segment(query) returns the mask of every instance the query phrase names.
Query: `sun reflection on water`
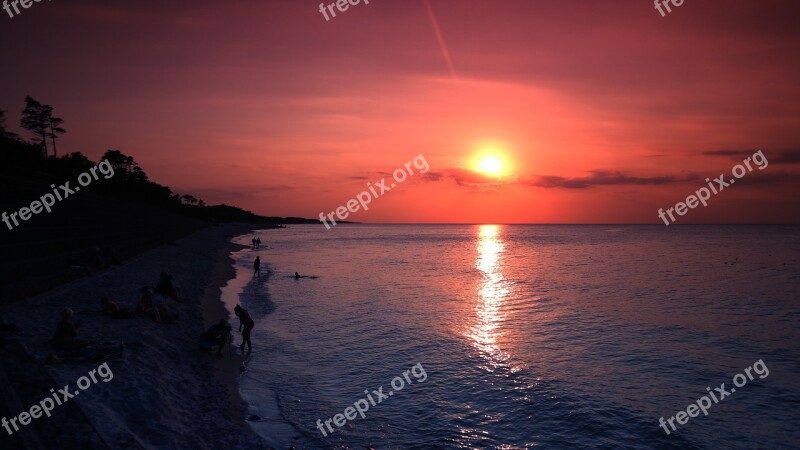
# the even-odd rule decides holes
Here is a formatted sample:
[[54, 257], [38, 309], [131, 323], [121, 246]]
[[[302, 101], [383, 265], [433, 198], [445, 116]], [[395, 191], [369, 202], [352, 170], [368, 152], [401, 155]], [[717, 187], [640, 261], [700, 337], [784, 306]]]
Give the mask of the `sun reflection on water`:
[[505, 362], [509, 360], [509, 355], [502, 351], [498, 345], [498, 338], [502, 336], [501, 326], [505, 318], [502, 306], [509, 293], [503, 282], [504, 278], [502, 271], [501, 258], [505, 250], [505, 245], [501, 237], [502, 228], [498, 225], [480, 225], [479, 230], [477, 248], [476, 268], [483, 274], [478, 290], [478, 298], [475, 309], [477, 318], [475, 325], [468, 331], [468, 336], [473, 339], [475, 346], [483, 353], [491, 358]]

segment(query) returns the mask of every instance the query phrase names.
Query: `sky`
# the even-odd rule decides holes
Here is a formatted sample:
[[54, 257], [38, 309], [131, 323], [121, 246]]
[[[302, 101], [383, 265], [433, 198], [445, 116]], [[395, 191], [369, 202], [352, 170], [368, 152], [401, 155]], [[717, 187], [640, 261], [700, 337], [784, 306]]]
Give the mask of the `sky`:
[[27, 137], [17, 126], [26, 94], [53, 106], [67, 131], [59, 143], [59, 152], [80, 152], [96, 160], [109, 148], [134, 156], [152, 180], [213, 204], [226, 202], [263, 215], [313, 217], [334, 211], [385, 177], [387, 187], [394, 171], [422, 155], [428, 171], [414, 168], [414, 174], [347, 219], [375, 223], [663, 223], [657, 210], [672, 208], [722, 174], [730, 180], [732, 168], [760, 149], [769, 165], [756, 167], [701, 205], [676, 218], [677, 223], [800, 223], [800, 32], [797, 2], [768, 0], [709, 2], [687, 0], [662, 17], [650, 0], [591, 1], [575, 0], [369, 0], [325, 20], [318, 1], [290, 0], [194, 1], [190, 2], [57, 0], [35, 3], [11, 17], [0, 9], [0, 109], [8, 110], [10, 128]]

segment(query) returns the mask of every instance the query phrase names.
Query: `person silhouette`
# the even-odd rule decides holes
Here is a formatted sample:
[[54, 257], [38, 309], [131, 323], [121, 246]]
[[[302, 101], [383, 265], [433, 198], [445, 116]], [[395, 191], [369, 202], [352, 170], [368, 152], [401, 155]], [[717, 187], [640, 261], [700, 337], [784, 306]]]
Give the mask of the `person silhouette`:
[[261, 242], [260, 237], [256, 238], [256, 248], [260, 248]]
[[254, 262], [254, 277], [258, 275], [260, 275], [260, 258], [261, 257], [257, 256]]
[[239, 330], [242, 334], [243, 339], [240, 349], [244, 350], [246, 344], [248, 348], [248, 351], [252, 351], [252, 346], [250, 338], [251, 332], [255, 325], [253, 320], [248, 311], [237, 304], [234, 308], [235, 315], [239, 318], [240, 322]]
[[295, 271], [294, 277], [295, 279], [299, 279], [302, 278], [297, 271], [296, 273]]
[[257, 242], [255, 237], [253, 237], [252, 240], [252, 246], [255, 250], [256, 246], [256, 242]]

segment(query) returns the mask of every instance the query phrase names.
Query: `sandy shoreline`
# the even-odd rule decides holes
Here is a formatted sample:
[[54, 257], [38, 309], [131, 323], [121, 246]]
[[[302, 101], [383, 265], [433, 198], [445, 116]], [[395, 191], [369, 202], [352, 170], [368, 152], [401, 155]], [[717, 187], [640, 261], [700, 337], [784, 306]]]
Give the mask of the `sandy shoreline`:
[[[221, 299], [221, 292], [226, 283], [236, 275], [230, 252], [240, 246], [226, 241], [226, 246], [219, 249], [213, 278], [209, 281], [201, 301], [203, 308], [203, 321], [206, 327], [210, 326], [221, 318], [228, 317], [230, 313]], [[240, 367], [245, 358], [235, 352], [235, 345], [241, 342], [241, 338], [234, 330], [234, 342], [227, 350], [225, 358], [212, 358], [213, 372], [218, 382], [224, 386], [228, 395], [228, 409], [226, 413], [231, 421], [238, 422], [250, 430], [244, 420], [246, 416], [247, 406], [239, 394], [237, 379]], [[227, 237], [229, 239], [250, 230], [251, 226]], [[237, 322], [233, 319], [231, 323], [232, 329], [237, 330]]]
[[[200, 333], [212, 323], [230, 316], [220, 299], [220, 290], [234, 274], [229, 252], [239, 247], [229, 239], [254, 229], [252, 225], [234, 224], [204, 229], [175, 242], [146, 252], [128, 261], [122, 266], [70, 284], [3, 309], [0, 314], [23, 329], [23, 340], [33, 358], [42, 362], [50, 350], [48, 342], [55, 328], [59, 313], [64, 306], [70, 306], [82, 322], [81, 335], [95, 342], [125, 342], [124, 357], [108, 362], [114, 379], [92, 385], [81, 397], [69, 401], [80, 407], [107, 446], [115, 448], [267, 448], [264, 443], [245, 422], [246, 406], [238, 394], [237, 376], [242, 360], [234, 347], [227, 347], [224, 358], [212, 357], [197, 350], [197, 339]], [[157, 324], [147, 319], [117, 320], [98, 315], [99, 299], [105, 295], [127, 308], [136, 304], [141, 286], [155, 284], [162, 269], [171, 272], [183, 303], [168, 301], [168, 306], [181, 315], [175, 325]], [[75, 386], [76, 380], [99, 365], [94, 363], [45, 366], [46, 370], [58, 384]], [[37, 419], [30, 427], [46, 427], [55, 417]], [[40, 387], [43, 398], [52, 386]]]

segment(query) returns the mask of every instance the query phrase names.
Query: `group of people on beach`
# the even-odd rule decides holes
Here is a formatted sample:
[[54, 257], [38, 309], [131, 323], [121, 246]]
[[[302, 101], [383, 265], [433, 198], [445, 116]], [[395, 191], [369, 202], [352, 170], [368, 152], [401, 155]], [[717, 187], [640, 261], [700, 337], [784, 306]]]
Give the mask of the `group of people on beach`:
[[[163, 271], [156, 286], [143, 288], [141, 297], [134, 310], [120, 307], [118, 303], [104, 296], [100, 301], [102, 307], [97, 313], [115, 319], [134, 319], [138, 317], [148, 318], [157, 323], [174, 323], [178, 318], [178, 314], [172, 311], [167, 305], [166, 300], [170, 298], [181, 303], [176, 288], [173, 283], [171, 274]], [[60, 319], [56, 326], [56, 330], [50, 342], [52, 348], [63, 356], [92, 346], [92, 342], [81, 335], [81, 321], [75, 318], [74, 312], [71, 308], [67, 307], [62, 310]], [[223, 319], [213, 325], [200, 335], [199, 344], [200, 349], [209, 352], [216, 346], [217, 356], [223, 356], [222, 352], [226, 344], [232, 341], [231, 328], [227, 320]], [[255, 325], [250, 313], [239, 305], [233, 310], [240, 321], [239, 327], [243, 340], [239, 347], [243, 352], [246, 346], [248, 351], [252, 351], [251, 332]], [[53, 359], [61, 359], [54, 355]]]
[[177, 290], [174, 286], [172, 280], [172, 275], [166, 272], [162, 272], [156, 288], [148, 287], [142, 289], [142, 295], [135, 309], [135, 315], [137, 315], [151, 318], [155, 323], [174, 323], [178, 318], [178, 314], [170, 310], [166, 303], [166, 299], [172, 299], [177, 302], [181, 302], [178, 296]]
[[[170, 298], [180, 303], [178, 293], [173, 283], [171, 274], [167, 272], [161, 272], [159, 281], [155, 288], [147, 287], [142, 290], [142, 296], [133, 311], [127, 308], [120, 307], [118, 303], [106, 297], [100, 298], [101, 308], [97, 313], [115, 319], [134, 319], [138, 317], [149, 318], [157, 323], [173, 323], [178, 319], [178, 315], [166, 306], [166, 299]], [[50, 342], [52, 348], [57, 351], [68, 352], [79, 350], [90, 346], [92, 341], [80, 336], [81, 321], [74, 318], [74, 311], [66, 306], [61, 313], [60, 319], [56, 326], [56, 330]]]
[[[141, 297], [133, 309], [121, 307], [118, 303], [107, 297], [100, 298], [101, 309], [97, 313], [110, 318], [121, 319], [149, 318], [157, 323], [174, 323], [179, 316], [167, 306], [167, 299], [172, 299], [177, 302], [181, 302], [171, 274], [167, 272], [161, 272], [158, 282], [154, 287], [147, 286], [141, 290]], [[52, 348], [62, 356], [74, 352], [93, 347], [92, 342], [81, 334], [81, 321], [75, 318], [75, 312], [66, 306], [62, 311], [53, 336], [50, 342]], [[215, 349], [218, 356], [223, 356], [223, 350], [228, 343], [233, 342], [232, 328], [226, 319], [221, 319], [202, 333], [199, 338], [199, 349], [213, 354]], [[239, 330], [242, 336], [242, 341], [239, 347], [242, 351], [252, 351], [251, 333], [256, 325], [249, 311], [237, 304], [233, 311], [239, 320]], [[254, 277], [259, 276], [261, 265], [260, 256], [254, 259]], [[252, 237], [253, 250], [260, 248], [262, 240], [258, 237]], [[302, 278], [299, 274], [295, 273], [295, 278]]]
[[[232, 332], [232, 328], [226, 319], [222, 319], [214, 324], [201, 334], [200, 339], [199, 346], [202, 350], [213, 354], [215, 347], [217, 356], [223, 356], [222, 351], [227, 344], [233, 341]], [[242, 335], [242, 342], [239, 347], [243, 352], [246, 346], [248, 351], [252, 351], [251, 334], [255, 324], [249, 312], [239, 304], [234, 307], [234, 312], [239, 320], [239, 330]], [[260, 276], [261, 262], [260, 257], [256, 256], [253, 263], [253, 278]], [[261, 242], [260, 237], [253, 237], [251, 240], [254, 249], [260, 248]], [[308, 278], [317, 278], [314, 276], [301, 275], [297, 272], [291, 277], [295, 279]]]
[[[232, 332], [232, 328], [226, 319], [222, 319], [210, 327], [200, 336], [199, 346], [201, 350], [212, 353], [216, 346], [218, 356], [223, 357], [222, 351], [228, 343], [233, 341]], [[238, 346], [242, 352], [247, 346], [247, 352], [252, 351], [251, 333], [255, 325], [251, 315], [245, 308], [237, 304], [234, 308], [234, 312], [239, 320], [239, 330], [242, 335], [242, 343]], [[260, 276], [261, 261], [259, 256], [256, 256], [253, 265], [254, 270], [253, 277]], [[253, 249], [258, 249], [261, 245], [261, 238], [254, 236], [251, 240]]]
[[[98, 313], [116, 319], [133, 319], [139, 317], [149, 318], [157, 323], [174, 323], [179, 316], [168, 308], [165, 300], [169, 298], [181, 303], [171, 273], [161, 272], [159, 280], [155, 287], [147, 287], [142, 290], [142, 296], [133, 311], [121, 307], [111, 299], [104, 297], [100, 300], [102, 308]], [[82, 349], [91, 345], [90, 341], [80, 336], [80, 321], [75, 319], [73, 309], [65, 308], [62, 313], [51, 342], [52, 347], [58, 351], [70, 351]], [[202, 350], [213, 354], [216, 347], [216, 354], [221, 357], [225, 346], [233, 341], [232, 328], [226, 319], [222, 319], [210, 327], [200, 335], [198, 347]], [[234, 312], [239, 321], [239, 330], [242, 336], [241, 351], [252, 351], [251, 333], [256, 324], [249, 312], [240, 305], [235, 305]], [[257, 255], [254, 261], [254, 277], [260, 275], [261, 260]], [[253, 249], [259, 248], [261, 244], [260, 238], [252, 237]], [[302, 276], [295, 272], [293, 278], [297, 279], [314, 277]]]
[[[213, 353], [214, 348], [217, 347], [217, 356], [223, 357], [222, 351], [228, 343], [233, 341], [232, 332], [232, 328], [226, 319], [222, 319], [210, 327], [200, 335], [199, 348], [203, 351]], [[248, 352], [252, 352], [252, 345], [250, 337], [255, 324], [249, 312], [238, 304], [234, 309], [235, 314], [240, 321], [239, 328], [243, 339], [242, 344], [238, 346], [243, 352], [246, 346]]]

